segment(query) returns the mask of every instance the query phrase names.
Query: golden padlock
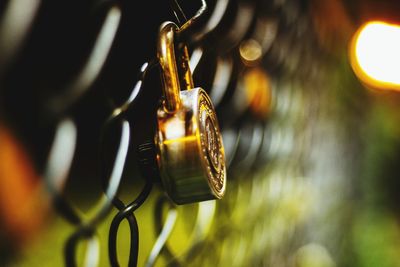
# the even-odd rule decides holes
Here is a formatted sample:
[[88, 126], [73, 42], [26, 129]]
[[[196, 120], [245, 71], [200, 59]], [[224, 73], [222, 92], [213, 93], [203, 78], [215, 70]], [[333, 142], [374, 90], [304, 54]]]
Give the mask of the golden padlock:
[[[201, 87], [194, 88], [191, 73], [189, 67], [187, 47], [182, 43], [175, 45], [178, 26], [171, 22], [165, 22], [160, 29], [158, 41], [158, 56], [162, 75], [164, 99], [157, 113], [158, 119], [158, 128], [155, 140], [157, 151], [157, 162], [160, 172], [162, 183], [170, 198], [177, 204], [183, 204], [222, 198], [225, 192], [226, 184], [226, 171], [224, 149], [217, 119], [211, 100], [205, 91]], [[176, 53], [180, 58], [175, 58]]]

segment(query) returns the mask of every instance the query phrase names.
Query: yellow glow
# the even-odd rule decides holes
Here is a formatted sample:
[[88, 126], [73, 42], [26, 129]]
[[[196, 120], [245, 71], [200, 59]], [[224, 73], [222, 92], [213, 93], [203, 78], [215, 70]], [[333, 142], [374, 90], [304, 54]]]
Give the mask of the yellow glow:
[[183, 136], [185, 137], [181, 137], [173, 139], [163, 141], [163, 144], [168, 145], [176, 143], [186, 143], [190, 141], [192, 142], [197, 140], [197, 137], [195, 136]]
[[175, 117], [176, 118], [172, 118], [169, 120], [164, 124], [165, 130], [165, 139], [168, 140], [176, 139], [185, 136], [185, 126], [184, 124], [185, 122]]
[[262, 53], [262, 48], [260, 44], [255, 40], [251, 39], [244, 41], [240, 44], [239, 51], [243, 62], [247, 65], [251, 65], [257, 62], [261, 59]]
[[361, 27], [359, 31], [354, 36], [351, 48], [351, 64], [358, 78], [368, 85], [374, 88], [379, 89], [400, 90], [400, 25], [390, 24], [384, 22], [374, 21], [368, 23]]
[[271, 95], [271, 91], [270, 78], [265, 70], [256, 67], [252, 68], [245, 72], [244, 77], [245, 90], [250, 110], [256, 115], [264, 119], [268, 114], [270, 110]]

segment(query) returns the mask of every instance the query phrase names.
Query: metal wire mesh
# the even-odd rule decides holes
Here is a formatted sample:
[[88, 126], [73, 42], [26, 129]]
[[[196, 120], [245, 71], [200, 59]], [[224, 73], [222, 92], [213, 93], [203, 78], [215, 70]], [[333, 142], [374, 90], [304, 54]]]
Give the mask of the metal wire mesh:
[[[79, 203], [72, 204], [64, 194], [64, 189], [70, 174], [70, 170], [76, 150], [77, 140], [79, 130], [74, 120], [69, 117], [69, 110], [93, 84], [98, 78], [109, 54], [118, 29], [121, 17], [121, 6], [110, 2], [105, 5], [106, 9], [102, 24], [90, 52], [77, 73], [64, 87], [59, 94], [45, 102], [45, 107], [57, 121], [54, 138], [43, 174], [46, 187], [55, 206], [64, 219], [74, 226], [75, 231], [65, 240], [64, 255], [65, 266], [78, 266], [83, 258], [83, 266], [97, 266], [100, 261], [100, 244], [97, 235], [97, 228], [112, 211], [113, 206], [119, 211], [114, 215], [110, 225], [108, 240], [108, 256], [110, 266], [120, 266], [117, 250], [118, 231], [122, 221], [128, 221], [130, 244], [128, 266], [136, 266], [138, 261], [139, 241], [139, 229], [135, 212], [146, 201], [153, 187], [153, 177], [145, 177], [145, 183], [137, 197], [126, 205], [118, 196], [133, 131], [138, 130], [138, 126], [132, 125], [127, 112], [135, 109], [136, 102], [146, 80], [146, 73], [155, 66], [154, 62], [142, 66], [138, 80], [128, 98], [122, 105], [114, 107], [104, 125], [101, 144], [105, 143], [106, 132], [115, 126], [119, 133], [116, 151], [109, 177], [104, 172], [100, 173], [104, 186], [104, 194], [88, 215], [82, 215], [79, 210]], [[239, 192], [230, 192], [233, 203], [223, 203], [217, 206], [215, 202], [199, 204], [197, 217], [189, 246], [177, 256], [168, 248], [167, 241], [177, 220], [178, 212], [172, 203], [162, 195], [155, 206], [156, 240], [146, 262], [145, 266], [153, 266], [159, 256], [164, 255], [170, 266], [188, 266], [207, 247], [220, 249], [220, 264], [232, 266], [240, 266], [242, 262], [250, 262], [244, 258], [249, 255], [239, 253], [251, 245], [245, 241], [235, 242], [243, 239], [243, 234], [255, 226], [254, 235], [258, 235], [267, 226], [262, 224], [258, 226], [257, 219], [244, 211], [238, 214], [243, 217], [226, 220], [229, 209], [250, 209], [254, 215], [262, 213], [264, 201], [251, 197], [248, 201], [244, 201], [249, 195], [242, 196], [241, 188], [252, 191], [269, 187], [265, 180], [257, 177], [247, 184], [237, 178], [232, 183], [232, 188], [239, 188]], [[176, 1], [171, 1], [178, 20], [183, 25], [181, 35], [198, 43], [206, 39], [211, 43], [216, 38], [211, 33], [210, 25], [206, 25], [204, 29], [198, 30], [197, 19], [201, 21], [201, 15], [206, 12], [205, 2], [194, 18], [188, 21]], [[16, 56], [35, 17], [35, 11], [40, 2], [32, 3], [32, 11], [19, 29], [18, 37], [13, 39], [14, 44], [7, 44], [7, 48], [2, 49], [4, 56], [1, 66], [6, 66], [13, 56]], [[237, 2], [228, 4], [224, 9], [215, 10], [211, 17], [219, 16], [221, 23], [230, 19], [229, 12], [255, 12], [255, 4]], [[260, 141], [268, 145], [268, 140], [260, 139], [258, 144], [249, 146], [256, 151], [239, 151], [238, 157], [231, 156], [235, 166], [250, 167], [257, 157]], [[10, 1], [3, 17], [3, 40], [11, 40], [7, 37], [8, 23], [15, 17], [12, 13], [22, 9], [23, 1]], [[232, 49], [244, 35], [251, 22], [250, 18], [239, 34], [227, 36], [223, 42], [227, 43], [220, 47], [220, 51]], [[252, 261], [257, 262], [263, 258], [262, 252], [269, 244], [261, 244], [253, 249]], [[265, 122], [249, 124], [249, 132], [265, 131]], [[82, 242], [86, 244], [84, 255], [78, 256], [78, 248]], [[219, 257], [213, 248], [209, 260]], [[167, 206], [166, 217], [163, 221], [163, 206]], [[212, 31], [216, 32], [224, 30], [213, 25]], [[237, 134], [235, 142], [244, 142]], [[224, 105], [231, 109], [230, 100]], [[244, 149], [243, 144], [239, 143], [239, 150]], [[231, 253], [237, 256], [229, 260]], [[210, 230], [213, 234], [214, 238], [210, 238]], [[260, 128], [256, 128], [253, 124], [258, 124]], [[242, 221], [246, 221], [247, 226], [243, 225]], [[198, 31], [190, 31], [192, 27]], [[238, 200], [233, 197], [236, 193]], [[100, 154], [104, 153], [100, 147]], [[241, 206], [246, 202], [246, 207]]]
[[[135, 15], [142, 10], [138, 5], [124, 1], [89, 1], [80, 8], [86, 10], [76, 19], [88, 24], [86, 30], [75, 29], [87, 45], [72, 50], [77, 53], [82, 49], [72, 71], [54, 78], [48, 75], [49, 83], [31, 77], [34, 90], [28, 107], [23, 103], [14, 108], [8, 103], [14, 103], [24, 83], [12, 75], [28, 65], [23, 58], [31, 59], [29, 45], [36, 48], [34, 36], [41, 33], [35, 26], [44, 28], [42, 19], [56, 7], [45, 1], [12, 0], [0, 5], [0, 100], [4, 107], [0, 109], [0, 122], [4, 121], [20, 132], [25, 143], [34, 144], [38, 135], [49, 135], [42, 151], [33, 145], [29, 152], [38, 159], [37, 167], [42, 184], [53, 208], [67, 223], [68, 234], [63, 233], [63, 265], [68, 266], [218, 266], [305, 266], [298, 263], [308, 253], [317, 253], [320, 266], [333, 266], [341, 254], [340, 248], [347, 233], [346, 224], [349, 213], [341, 212], [325, 227], [326, 219], [338, 208], [355, 196], [351, 186], [358, 164], [352, 165], [345, 162], [361, 149], [359, 143], [353, 143], [350, 150], [345, 140], [355, 141], [360, 132], [341, 132], [352, 127], [351, 123], [338, 123], [334, 114], [342, 108], [329, 103], [329, 92], [339, 87], [336, 77], [343, 75], [348, 86], [357, 88], [358, 84], [346, 72], [335, 71], [336, 62], [319, 44], [309, 17], [309, 1], [263, 1], [259, 0], [199, 1], [192, 18], [188, 17], [178, 1], [148, 4], [161, 5], [159, 13], [141, 15], [154, 23], [146, 27], [132, 23], [124, 14]], [[133, 43], [143, 47], [153, 41], [156, 34], [152, 25], [159, 25], [164, 11], [173, 14], [180, 27], [179, 39], [189, 44], [192, 52], [190, 64], [195, 82], [200, 83], [211, 96], [221, 122], [229, 169], [228, 191], [224, 200], [204, 202], [181, 207], [174, 205], [162, 190], [151, 161], [153, 144], [145, 126], [153, 124], [148, 114], [161, 98], [157, 64], [153, 47], [129, 53], [138, 61], [149, 54], [151, 60], [132, 71], [109, 71], [119, 63], [110, 63], [118, 54], [118, 48], [127, 48], [117, 42], [122, 35], [134, 34]], [[86, 195], [74, 198], [67, 186], [75, 178], [74, 159], [82, 157], [79, 138], [89, 132], [82, 124], [82, 110], [89, 110], [100, 129], [95, 136], [86, 139], [99, 139], [96, 163], [101, 167], [82, 173], [94, 175], [88, 179], [89, 187], [101, 184], [101, 194], [90, 204], [80, 202]], [[19, 106], [33, 113], [32, 123], [26, 126], [22, 116], [17, 112]], [[124, 87], [125, 92], [106, 88], [104, 93], [92, 92], [115, 83], [116, 88]], [[41, 129], [29, 138], [23, 134], [28, 127]], [[331, 189], [351, 188], [338, 196], [329, 195]], [[332, 151], [336, 165], [330, 165], [331, 158], [321, 151]], [[29, 265], [21, 262], [6, 259], [4, 264]], [[139, 169], [132, 173], [127, 169], [138, 162]], [[119, 83], [114, 81], [123, 76], [133, 76]], [[74, 44], [63, 44], [61, 52]], [[139, 36], [136, 31], [147, 31], [147, 35]], [[124, 176], [129, 176], [128, 187], [124, 182]], [[343, 108], [352, 109], [351, 104], [345, 103]], [[67, 7], [78, 9], [75, 2]], [[152, 96], [147, 96], [148, 90], [154, 90]], [[84, 39], [89, 31], [93, 35]], [[28, 71], [35, 70], [29, 64]]]

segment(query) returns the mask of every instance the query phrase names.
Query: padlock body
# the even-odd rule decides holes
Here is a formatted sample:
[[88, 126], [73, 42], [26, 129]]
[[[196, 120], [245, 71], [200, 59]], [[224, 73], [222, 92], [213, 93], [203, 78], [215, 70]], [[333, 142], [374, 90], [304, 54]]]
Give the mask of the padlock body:
[[200, 88], [195, 88], [190, 90], [180, 91], [180, 98], [182, 102], [181, 108], [173, 113], [167, 112], [163, 105], [158, 111], [158, 131], [156, 136], [157, 152], [157, 161], [159, 166], [162, 183], [171, 199], [178, 204], [183, 204], [221, 198], [224, 194], [226, 186], [226, 173], [224, 149], [216, 115], [210, 99], [205, 91]]

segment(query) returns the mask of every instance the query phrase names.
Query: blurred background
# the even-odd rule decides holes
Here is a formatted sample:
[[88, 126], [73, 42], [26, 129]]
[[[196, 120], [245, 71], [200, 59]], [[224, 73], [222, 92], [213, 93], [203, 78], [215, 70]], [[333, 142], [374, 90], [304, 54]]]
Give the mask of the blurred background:
[[[400, 267], [400, 2], [393, 0], [258, 0], [134, 1], [90, 0], [84, 1], [6, 0], [0, 2], [0, 266], [189, 266]], [[158, 31], [163, 21], [173, 21], [182, 27], [178, 41], [188, 43], [194, 83], [208, 91], [216, 109], [224, 141], [228, 173], [226, 195], [222, 200], [175, 206], [168, 198], [159, 180], [154, 158], [154, 138], [156, 123], [156, 110], [162, 98], [160, 71], [155, 62]]]

